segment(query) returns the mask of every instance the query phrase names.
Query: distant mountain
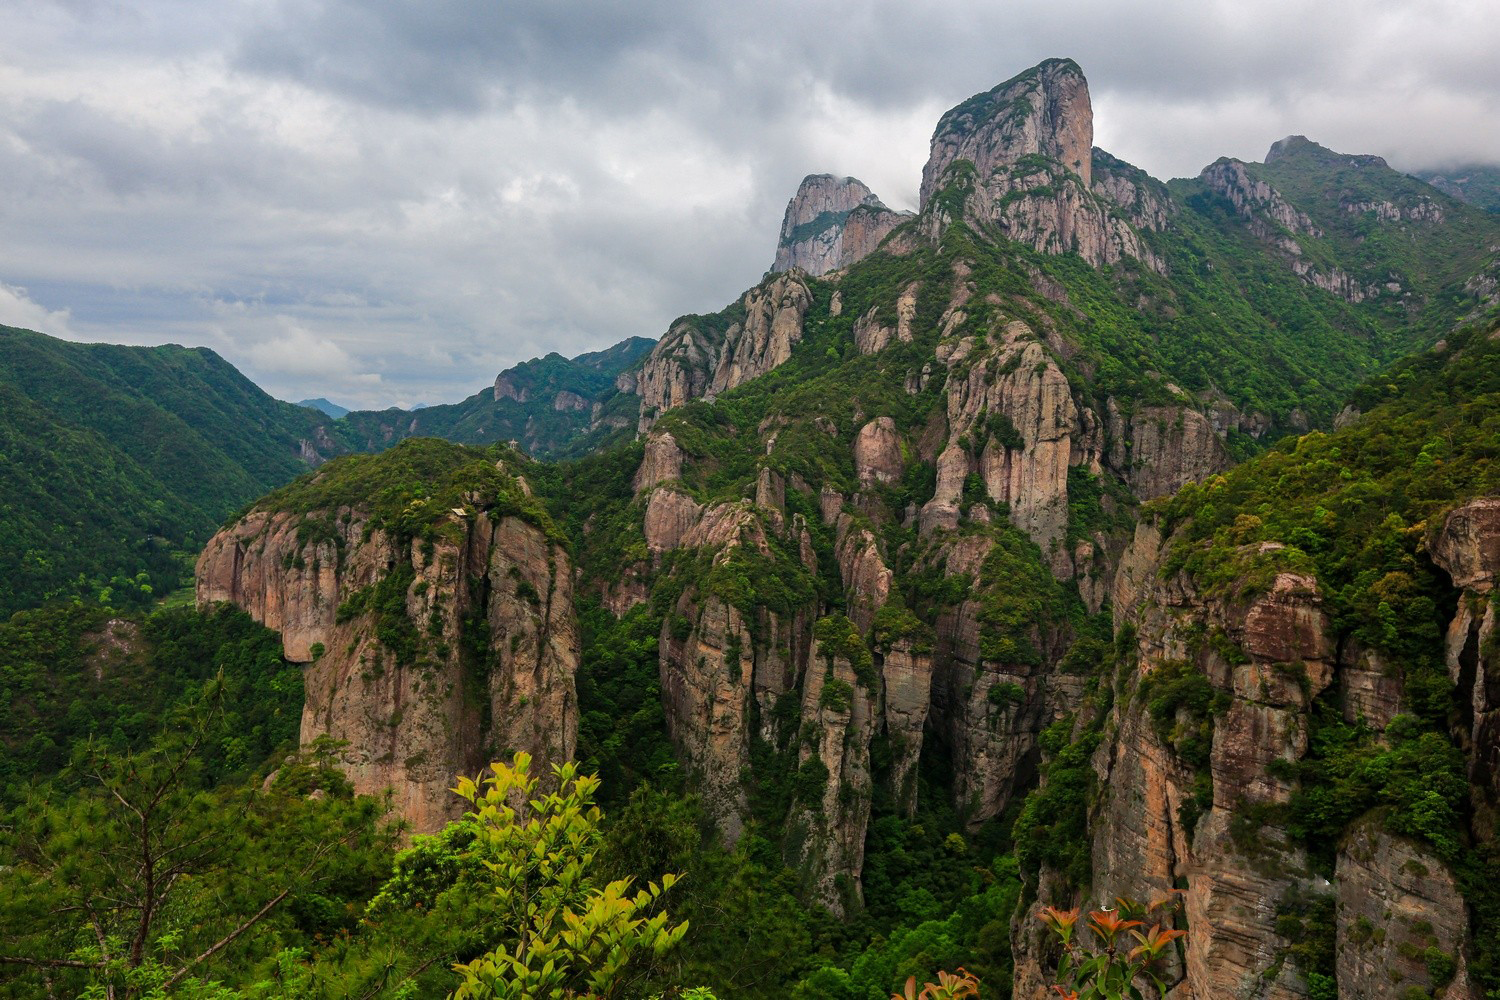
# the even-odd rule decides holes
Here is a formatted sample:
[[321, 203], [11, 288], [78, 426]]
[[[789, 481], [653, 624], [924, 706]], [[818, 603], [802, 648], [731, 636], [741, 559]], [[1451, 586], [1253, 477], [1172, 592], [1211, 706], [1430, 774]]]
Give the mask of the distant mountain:
[[322, 397], [298, 401], [295, 405], [311, 408], [319, 411], [335, 419], [343, 417], [351, 411]]
[[429, 436], [470, 444], [516, 441], [530, 455], [549, 459], [586, 447], [635, 424], [634, 399], [628, 416], [615, 418], [603, 412], [603, 403], [617, 396], [616, 377], [639, 362], [657, 342], [635, 336], [606, 349], [568, 359], [556, 353], [519, 364], [501, 373], [491, 386], [458, 403], [433, 405], [411, 410], [352, 411], [340, 423], [340, 434], [355, 450], [375, 451], [410, 437]]
[[1444, 171], [1419, 171], [1412, 175], [1449, 195], [1494, 213], [1500, 213], [1500, 165], [1473, 165]]
[[249, 501], [299, 474], [339, 449], [326, 433], [327, 418], [309, 409], [273, 399], [211, 350], [170, 345], [150, 348], [64, 342], [32, 331], [0, 326], [0, 567], [0, 615], [53, 598], [105, 598], [119, 607], [146, 600], [148, 592], [174, 586], [182, 574], [182, 553], [193, 553], [224, 518]]

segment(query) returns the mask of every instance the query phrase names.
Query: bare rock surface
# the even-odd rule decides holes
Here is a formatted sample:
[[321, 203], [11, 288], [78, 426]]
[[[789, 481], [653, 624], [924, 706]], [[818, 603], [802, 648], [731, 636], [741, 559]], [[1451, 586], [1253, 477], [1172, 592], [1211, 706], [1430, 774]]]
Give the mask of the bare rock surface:
[[871, 190], [855, 178], [820, 174], [806, 177], [789, 203], [782, 224], [772, 271], [780, 272], [798, 269], [816, 277], [845, 268], [874, 251], [889, 232], [908, 217], [910, 213], [898, 213], [887, 208]]
[[[282, 636], [284, 656], [307, 665], [301, 739], [304, 744], [324, 735], [348, 743], [339, 755], [357, 792], [375, 794], [392, 789], [395, 809], [417, 834], [433, 832], [461, 813], [461, 802], [450, 790], [457, 775], [476, 773], [489, 762], [519, 750], [532, 753], [541, 767], [572, 758], [576, 744], [577, 706], [574, 679], [581, 653], [572, 600], [572, 572], [567, 552], [539, 529], [515, 516], [490, 517], [483, 510], [450, 514], [439, 542], [429, 547], [416, 540], [402, 546], [379, 527], [368, 531], [364, 514], [348, 509], [323, 513], [339, 537], [303, 544], [298, 540], [303, 515], [257, 511], [213, 537], [197, 562], [196, 587], [199, 606], [228, 600]], [[410, 572], [402, 603], [415, 648], [400, 654], [382, 641], [381, 614], [358, 599], [405, 566]], [[473, 670], [462, 661], [463, 623], [476, 617], [483, 623], [489, 659], [479, 689], [474, 688]]]

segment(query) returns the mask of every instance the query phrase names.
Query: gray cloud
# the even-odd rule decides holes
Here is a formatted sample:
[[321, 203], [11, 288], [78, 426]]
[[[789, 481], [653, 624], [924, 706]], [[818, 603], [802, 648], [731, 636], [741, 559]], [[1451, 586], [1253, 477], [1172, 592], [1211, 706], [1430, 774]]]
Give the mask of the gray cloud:
[[0, 319], [84, 339], [207, 344], [284, 398], [327, 395], [354, 406], [455, 399], [486, 384], [500, 368], [550, 350], [576, 354], [633, 335], [657, 336], [676, 314], [718, 308], [756, 280], [769, 262], [784, 202], [804, 174], [823, 170], [859, 175], [892, 205], [912, 207], [931, 126], [943, 109], [1053, 54], [1075, 57], [1092, 80], [1098, 143], [1160, 176], [1189, 175], [1221, 154], [1258, 158], [1276, 137], [1299, 131], [1341, 150], [1379, 153], [1406, 167], [1500, 160], [1500, 89], [1490, 3], [1431, 0], [1110, 3], [1099, 0], [1007, 4], [938, 0], [925, 4], [771, 0], [754, 6], [674, 0], [480, 3], [475, 0], [234, 0], [208, 5], [186, 0], [72, 0], [14, 6], [0, 48]]

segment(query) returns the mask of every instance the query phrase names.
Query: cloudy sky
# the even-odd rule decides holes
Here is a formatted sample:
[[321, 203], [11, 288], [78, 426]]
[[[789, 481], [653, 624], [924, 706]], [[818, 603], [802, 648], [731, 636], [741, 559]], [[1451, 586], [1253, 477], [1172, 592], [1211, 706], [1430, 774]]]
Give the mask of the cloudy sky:
[[1222, 154], [1258, 160], [1274, 139], [1298, 131], [1341, 151], [1381, 153], [1402, 169], [1500, 161], [1500, 23], [1493, 0], [1234, 0], [926, 0], [708, 2], [697, 0], [0, 0], [0, 321], [74, 339], [211, 346], [281, 398], [323, 395], [353, 407], [455, 401], [489, 382], [502, 367], [552, 350], [575, 355], [635, 335], [658, 337], [675, 315], [721, 308], [768, 267], [785, 201], [810, 171], [858, 175], [894, 207], [913, 207], [931, 128], [944, 109], [1051, 55], [1075, 57], [1091, 81], [1098, 144], [1162, 177], [1191, 175]]

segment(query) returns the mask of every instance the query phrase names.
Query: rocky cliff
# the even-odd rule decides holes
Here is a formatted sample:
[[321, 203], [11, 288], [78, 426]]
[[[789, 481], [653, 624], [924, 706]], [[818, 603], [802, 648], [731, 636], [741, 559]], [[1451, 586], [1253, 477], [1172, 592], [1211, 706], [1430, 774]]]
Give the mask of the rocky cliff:
[[[1489, 453], [1453, 443], [1486, 420], [1483, 406], [1442, 426], [1375, 416], [1443, 358], [1360, 385], [1396, 346], [1482, 300], [1463, 289], [1484, 270], [1434, 276], [1410, 265], [1372, 286], [1373, 226], [1404, 226], [1403, 236], [1492, 233], [1441, 196], [1395, 188], [1384, 165], [1281, 143], [1267, 166], [1220, 160], [1197, 179], [1163, 184], [1093, 146], [1088, 86], [1074, 63], [1054, 59], [948, 112], [935, 130], [919, 215], [890, 236], [868, 189], [849, 179], [809, 177], [787, 210], [776, 271], [718, 314], [681, 317], [641, 361], [617, 373], [615, 397], [533, 390], [528, 405], [638, 432], [638, 441], [535, 477], [560, 528], [536, 511], [512, 456], [482, 490], [432, 492], [430, 474], [402, 476], [401, 505], [371, 488], [330, 501], [281, 497], [215, 539], [200, 568], [200, 599], [232, 599], [283, 632], [289, 655], [311, 660], [305, 736], [341, 736], [362, 786], [409, 785], [403, 808], [428, 828], [444, 810], [438, 774], [514, 746], [556, 758], [572, 752], [573, 588], [632, 624], [628, 655], [660, 684], [662, 755], [673, 754], [723, 841], [786, 863], [805, 898], [841, 915], [860, 911], [879, 824], [943, 816], [957, 840], [990, 838], [1009, 814], [1027, 892], [1015, 930], [1018, 996], [1047, 986], [1031, 913], [1042, 904], [1181, 891], [1193, 934], [1170, 966], [1176, 997], [1288, 997], [1380, 994], [1379, 975], [1455, 997], [1486, 975], [1473, 913], [1432, 914], [1476, 893], [1474, 845], [1492, 837], [1500, 791], [1490, 757], [1500, 718], [1490, 675], [1495, 512], [1481, 498], [1451, 513], [1399, 469], [1441, 478], [1483, 473]], [[1457, 751], [1476, 796], [1417, 807], [1388, 788], [1338, 786], [1340, 775], [1391, 773], [1410, 763], [1416, 744], [1438, 764]], [[1444, 730], [1438, 673], [1464, 693], [1455, 727]], [[1466, 829], [1445, 841], [1410, 816], [1453, 815]], [[1336, 443], [1319, 433], [1355, 392]], [[493, 395], [514, 404], [527, 386], [509, 379]], [[1419, 284], [1449, 311], [1425, 314]], [[1264, 466], [1232, 463], [1269, 447]]]
[[660, 413], [698, 398], [710, 399], [784, 363], [803, 336], [803, 322], [812, 298], [805, 280], [796, 274], [784, 274], [770, 279], [745, 294], [736, 308], [712, 317], [688, 317], [678, 321], [624, 384], [640, 398], [640, 429], [644, 431]]
[[[360, 457], [333, 463], [291, 498], [276, 495], [211, 540], [198, 560], [196, 589], [199, 605], [230, 601], [282, 635], [286, 658], [306, 664], [302, 743], [326, 737], [345, 743], [339, 754], [357, 791], [375, 794], [391, 789], [394, 809], [418, 833], [431, 833], [459, 814], [461, 802], [449, 792], [456, 778], [523, 749], [545, 763], [571, 759], [576, 741], [577, 713], [574, 676], [580, 658], [567, 551], [523, 502], [525, 483], [492, 466], [446, 496], [412, 499], [393, 520], [374, 497], [321, 504], [352, 471], [350, 464], [393, 466], [436, 443], [413, 440], [374, 460]], [[478, 454], [458, 449], [439, 456], [444, 466], [477, 459]]]
[[788, 205], [781, 228], [772, 272], [798, 269], [816, 277], [847, 267], [867, 256], [876, 249], [887, 234], [911, 214], [889, 210], [869, 188], [854, 178], [821, 174], [806, 176]]
[[[1125, 174], [1116, 171], [1096, 190], [1093, 185], [1093, 116], [1087, 81], [1072, 60], [1050, 60], [948, 111], [938, 123], [922, 178], [921, 201], [924, 210], [943, 189], [954, 188], [962, 199], [964, 215], [996, 225], [1006, 236], [1050, 255], [1075, 252], [1096, 266], [1115, 263], [1128, 256], [1160, 271], [1166, 267], [1141, 239], [1136, 225], [1157, 225], [1159, 212], [1138, 210], [1147, 197]], [[1118, 203], [1136, 208], [1134, 226], [1110, 209]]]

